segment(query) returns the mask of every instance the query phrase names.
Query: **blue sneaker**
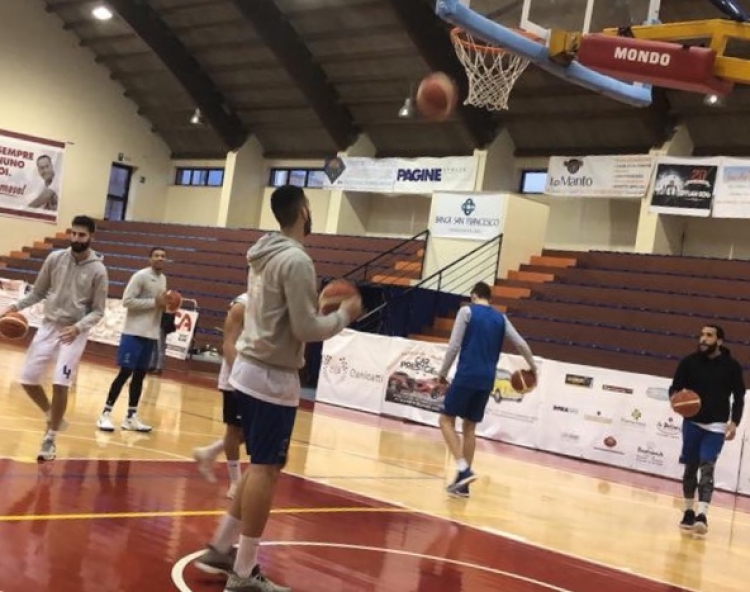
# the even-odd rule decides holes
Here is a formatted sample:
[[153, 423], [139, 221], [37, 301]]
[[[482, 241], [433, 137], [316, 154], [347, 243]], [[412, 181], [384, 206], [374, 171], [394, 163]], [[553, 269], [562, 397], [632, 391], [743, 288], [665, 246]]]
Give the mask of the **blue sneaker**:
[[453, 497], [466, 499], [470, 497], [469, 485], [464, 485], [456, 488], [455, 491], [450, 491], [449, 494]]
[[477, 475], [469, 468], [465, 470], [458, 472], [454, 481], [447, 488], [448, 493], [452, 494], [457, 492], [459, 488], [469, 484], [477, 479]]

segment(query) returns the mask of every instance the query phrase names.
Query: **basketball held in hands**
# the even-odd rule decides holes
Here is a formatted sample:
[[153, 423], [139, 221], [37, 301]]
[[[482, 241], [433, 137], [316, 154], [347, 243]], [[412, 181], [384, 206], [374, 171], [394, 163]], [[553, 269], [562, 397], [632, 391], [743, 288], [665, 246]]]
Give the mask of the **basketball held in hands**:
[[348, 299], [359, 295], [359, 292], [355, 285], [348, 281], [339, 279], [331, 282], [324, 287], [319, 296], [319, 312], [324, 315], [330, 314], [335, 311], [340, 307], [341, 303]]
[[511, 376], [511, 385], [514, 390], [519, 393], [527, 393], [533, 390], [536, 386], [537, 382], [536, 375], [531, 370], [525, 369], [527, 370], [516, 370]]
[[26, 336], [29, 327], [28, 322], [25, 316], [19, 312], [10, 312], [2, 317], [0, 320], [0, 337], [9, 340], [19, 340]]
[[686, 418], [694, 417], [701, 410], [701, 400], [699, 395], [693, 391], [688, 389], [683, 389], [673, 395], [670, 399], [670, 403], [673, 410], [680, 415]]
[[181, 295], [178, 291], [174, 290], [168, 290], [165, 297], [166, 299], [166, 304], [165, 308], [168, 313], [174, 313], [178, 311], [181, 305], [182, 299]]

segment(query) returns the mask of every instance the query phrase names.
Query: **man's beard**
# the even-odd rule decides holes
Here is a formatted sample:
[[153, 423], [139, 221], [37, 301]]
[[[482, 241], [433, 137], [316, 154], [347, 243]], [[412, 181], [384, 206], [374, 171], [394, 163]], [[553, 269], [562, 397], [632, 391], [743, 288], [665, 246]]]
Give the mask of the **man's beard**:
[[307, 235], [311, 234], [312, 228], [312, 222], [311, 215], [308, 211], [308, 216], [306, 222], [305, 220], [304, 229], [304, 236], [309, 236]]
[[85, 251], [89, 248], [90, 244], [90, 241], [88, 241], [84, 243], [76, 242], [71, 243], [71, 248], [73, 252], [77, 253], [81, 253]]
[[716, 344], [710, 345], [711, 346], [705, 345], [701, 346], [700, 350], [704, 355], [709, 356], [713, 355], [718, 351], [720, 347], [718, 343], [714, 343]]

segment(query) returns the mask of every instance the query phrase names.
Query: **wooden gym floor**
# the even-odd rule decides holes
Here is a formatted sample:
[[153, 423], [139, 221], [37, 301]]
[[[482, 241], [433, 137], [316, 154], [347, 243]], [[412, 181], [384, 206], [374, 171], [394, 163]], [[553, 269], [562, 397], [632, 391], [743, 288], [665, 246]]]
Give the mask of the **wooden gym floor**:
[[[682, 534], [677, 527], [681, 512], [678, 483], [486, 441], [480, 442], [475, 467], [481, 475], [468, 501], [447, 498], [443, 488], [452, 470], [437, 430], [319, 405], [300, 411], [288, 471], [283, 478], [262, 554], [269, 575], [301, 592], [429, 592], [560, 591], [593, 592], [697, 590], [711, 592], [746, 590], [750, 575], [750, 499], [718, 494], [709, 515], [710, 531], [703, 540]], [[189, 562], [211, 536], [216, 519], [226, 506], [224, 467], [217, 466], [218, 484], [209, 484], [199, 477], [190, 458], [192, 448], [212, 441], [222, 433], [220, 402], [215, 389], [149, 376], [141, 405], [141, 417], [154, 426], [154, 434], [98, 433], [94, 427], [115, 369], [84, 361], [69, 406], [70, 429], [58, 437], [58, 461], [38, 465], [35, 459], [45, 421], [14, 382], [25, 352], [0, 344], [0, 555], [0, 591], [9, 592], [44, 589], [62, 592], [178, 591], [222, 591], [222, 581], [198, 573]], [[128, 401], [124, 391], [115, 412], [118, 422]]]

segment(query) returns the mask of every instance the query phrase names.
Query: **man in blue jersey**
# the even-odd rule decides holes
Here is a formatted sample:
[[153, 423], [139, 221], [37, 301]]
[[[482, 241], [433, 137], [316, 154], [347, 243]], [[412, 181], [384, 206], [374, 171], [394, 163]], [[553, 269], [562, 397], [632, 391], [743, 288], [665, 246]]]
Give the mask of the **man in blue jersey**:
[[[460, 497], [469, 497], [468, 485], [478, 478], [471, 468], [476, 444], [476, 425], [483, 420], [485, 409], [494, 386], [497, 365], [503, 346], [504, 338], [508, 338], [536, 375], [537, 370], [533, 355], [528, 345], [504, 315], [490, 305], [492, 291], [488, 284], [479, 281], [471, 290], [471, 304], [460, 309], [453, 327], [448, 349], [439, 374], [441, 382], [447, 383], [447, 375], [456, 357], [460, 353], [455, 376], [447, 391], [442, 409], [439, 423], [444, 438], [457, 463], [457, 476], [447, 489], [450, 494]], [[455, 423], [456, 416], [463, 419], [463, 444], [456, 431]]]

